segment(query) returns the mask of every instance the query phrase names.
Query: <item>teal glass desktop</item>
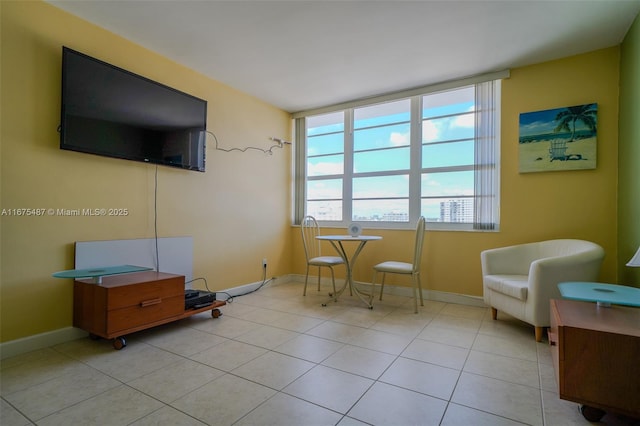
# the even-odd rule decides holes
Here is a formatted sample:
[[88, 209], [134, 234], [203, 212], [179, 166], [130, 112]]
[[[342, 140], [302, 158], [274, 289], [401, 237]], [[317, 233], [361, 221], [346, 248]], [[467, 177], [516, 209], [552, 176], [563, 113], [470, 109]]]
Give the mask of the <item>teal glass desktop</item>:
[[58, 278], [71, 278], [75, 279], [88, 278], [92, 278], [94, 283], [99, 284], [102, 282], [102, 277], [105, 276], [137, 272], [152, 270], [154, 268], [147, 267], [143, 267], [132, 265], [118, 265], [114, 266], [93, 268], [66, 270], [53, 273], [52, 276]]
[[611, 284], [592, 282], [566, 282], [557, 284], [563, 298], [582, 301], [597, 302], [598, 306], [624, 305], [627, 306], [640, 307], [640, 288]]

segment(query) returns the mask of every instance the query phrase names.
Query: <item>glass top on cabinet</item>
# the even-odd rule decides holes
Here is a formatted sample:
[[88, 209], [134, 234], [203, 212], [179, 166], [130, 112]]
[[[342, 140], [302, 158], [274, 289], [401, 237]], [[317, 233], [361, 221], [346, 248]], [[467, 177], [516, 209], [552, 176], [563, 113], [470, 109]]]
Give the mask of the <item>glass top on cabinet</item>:
[[53, 273], [52, 276], [58, 278], [71, 278], [75, 279], [84, 278], [92, 278], [99, 283], [101, 277], [105, 276], [137, 272], [152, 270], [154, 268], [131, 265], [116, 265], [118, 266], [99, 267], [93, 268], [66, 270]]
[[606, 306], [613, 304], [640, 307], [640, 288], [620, 285], [592, 282], [565, 282], [557, 284], [560, 292], [564, 298], [573, 300], [597, 302], [600, 305]]

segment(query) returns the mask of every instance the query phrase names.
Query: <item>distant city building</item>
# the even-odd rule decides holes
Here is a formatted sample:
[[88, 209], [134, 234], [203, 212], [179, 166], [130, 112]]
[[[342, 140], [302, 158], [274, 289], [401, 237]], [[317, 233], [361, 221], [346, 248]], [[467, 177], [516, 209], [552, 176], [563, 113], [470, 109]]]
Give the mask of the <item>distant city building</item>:
[[[409, 216], [407, 212], [403, 212], [391, 211], [392, 212], [372, 213], [368, 215], [364, 214], [354, 215], [352, 220], [357, 221], [377, 222], [381, 221], [394, 222], [409, 222]], [[313, 210], [309, 204], [307, 214], [314, 216], [319, 221], [343, 221], [341, 206], [326, 205], [312, 206], [316, 208]]]
[[[439, 217], [432, 215], [426, 218], [429, 222], [459, 223], [473, 223], [474, 213], [474, 202], [473, 198], [458, 198], [440, 202], [440, 210]], [[380, 213], [373, 213], [369, 215], [363, 214], [357, 215], [351, 220], [358, 221], [367, 221], [376, 222], [380, 221], [389, 222], [409, 222], [409, 216], [408, 212], [391, 211]], [[314, 216], [320, 221], [343, 221], [342, 212], [339, 206], [323, 205], [317, 207], [315, 211], [309, 211], [308, 213]]]
[[383, 214], [382, 221], [397, 222], [408, 222], [408, 213], [404, 212], [389, 212]]
[[440, 203], [440, 222], [472, 223], [474, 215], [474, 203], [472, 198], [465, 198], [461, 199], [452, 199]]
[[330, 206], [319, 206], [319, 208], [314, 211], [309, 211], [308, 214], [312, 215], [319, 221], [338, 221], [342, 220], [342, 214], [341, 210], [335, 210]]

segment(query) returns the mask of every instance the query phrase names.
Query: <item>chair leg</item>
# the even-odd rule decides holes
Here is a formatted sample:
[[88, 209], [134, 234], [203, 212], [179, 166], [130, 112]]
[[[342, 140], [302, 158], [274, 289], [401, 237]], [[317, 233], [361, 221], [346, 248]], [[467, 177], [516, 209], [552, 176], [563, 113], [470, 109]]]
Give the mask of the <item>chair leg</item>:
[[376, 280], [377, 276], [377, 272], [374, 268], [373, 275], [371, 285], [369, 303], [369, 305], [372, 306], [372, 301], [374, 296]]
[[379, 299], [380, 301], [382, 300], [382, 296], [384, 287], [384, 285], [386, 274], [384, 271], [382, 274], [381, 287]]
[[335, 281], [334, 272], [332, 267], [329, 267], [331, 274], [333, 288], [333, 292], [332, 294], [334, 298], [334, 301], [337, 302], [337, 296], [336, 292]]
[[303, 293], [303, 296], [306, 296], [307, 285], [308, 281], [309, 271], [309, 265], [307, 265], [305, 281]]
[[493, 307], [491, 307], [491, 312], [492, 318], [493, 320], [497, 320], [497, 309]]
[[[414, 274], [412, 276], [412, 281], [414, 300], [414, 313], [418, 314], [418, 306], [417, 304], [418, 296], [420, 300], [420, 306], [424, 306], [423, 299], [421, 284], [419, 276], [420, 275]], [[418, 295], [419, 292], [419, 296]]]
[[535, 338], [536, 342], [541, 342], [542, 340], [545, 328], [546, 327], [540, 327], [536, 326], [535, 329]]
[[320, 289], [321, 273], [321, 268], [322, 267], [318, 266], [318, 279], [317, 290], [319, 293]]

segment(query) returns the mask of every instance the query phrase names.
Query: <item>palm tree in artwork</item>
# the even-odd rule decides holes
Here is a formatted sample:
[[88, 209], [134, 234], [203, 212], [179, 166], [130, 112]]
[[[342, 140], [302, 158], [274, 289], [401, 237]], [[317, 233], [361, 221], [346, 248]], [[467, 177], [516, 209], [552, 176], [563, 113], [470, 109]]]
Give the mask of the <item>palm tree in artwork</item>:
[[555, 120], [559, 123], [554, 130], [554, 132], [571, 131], [571, 138], [569, 142], [575, 141], [576, 122], [581, 121], [594, 133], [596, 132], [597, 118], [597, 104], [586, 104], [582, 105], [569, 107], [557, 114]]

